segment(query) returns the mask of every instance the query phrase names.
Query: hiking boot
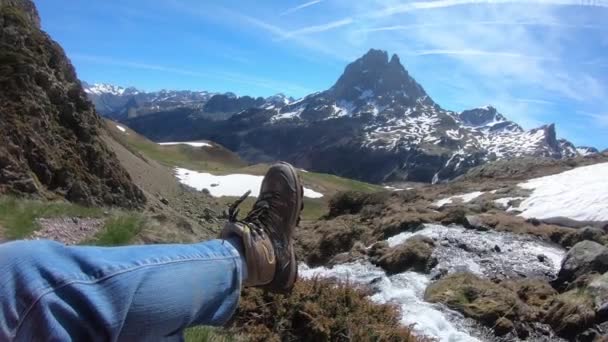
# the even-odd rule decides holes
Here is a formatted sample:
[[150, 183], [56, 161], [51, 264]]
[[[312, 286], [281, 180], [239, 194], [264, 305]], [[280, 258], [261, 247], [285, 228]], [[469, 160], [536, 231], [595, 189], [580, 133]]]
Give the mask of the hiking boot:
[[238, 207], [249, 195], [250, 191], [245, 194], [230, 207], [228, 213], [229, 220], [226, 224], [221, 234], [221, 239], [226, 239], [236, 234], [242, 239], [245, 251], [248, 275], [245, 286], [260, 286], [274, 292], [289, 292], [297, 279], [297, 262], [293, 245], [294, 228], [298, 225], [303, 204], [303, 190], [300, 180], [294, 167], [287, 163], [282, 162], [274, 165], [267, 172], [262, 183], [258, 198], [249, 214], [242, 220], [237, 219]]

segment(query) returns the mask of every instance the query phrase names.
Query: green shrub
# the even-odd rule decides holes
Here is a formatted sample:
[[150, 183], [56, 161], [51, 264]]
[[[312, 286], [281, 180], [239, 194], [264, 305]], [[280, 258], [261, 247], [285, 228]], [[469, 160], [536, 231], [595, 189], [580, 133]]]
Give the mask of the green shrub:
[[374, 303], [367, 297], [368, 293], [364, 290], [352, 287], [347, 284], [339, 284], [324, 280], [314, 279], [312, 280], [301, 280], [297, 282], [292, 293], [288, 295], [272, 294], [256, 289], [249, 289], [243, 294], [234, 324], [242, 330], [250, 341], [394, 341], [406, 342], [426, 340], [414, 336], [409, 328], [400, 325], [400, 315], [397, 308], [391, 305]]
[[126, 245], [132, 242], [133, 238], [142, 230], [145, 220], [141, 215], [133, 213], [127, 213], [108, 219], [105, 224], [103, 229], [99, 232], [91, 243], [96, 245], [109, 246], [113, 246]]
[[196, 326], [186, 330], [184, 336], [186, 342], [233, 342], [238, 341], [237, 337], [228, 331], [212, 327], [204, 326]]

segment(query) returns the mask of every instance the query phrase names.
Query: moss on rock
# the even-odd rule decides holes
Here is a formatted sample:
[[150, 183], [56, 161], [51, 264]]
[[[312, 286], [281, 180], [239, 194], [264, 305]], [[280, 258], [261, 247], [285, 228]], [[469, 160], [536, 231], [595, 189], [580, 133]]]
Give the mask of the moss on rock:
[[384, 250], [384, 254], [377, 258], [372, 258], [372, 262], [383, 268], [389, 274], [395, 274], [411, 270], [428, 273], [433, 266], [437, 265], [437, 260], [433, 255], [435, 244], [433, 240], [424, 236], [414, 236], [403, 243], [394, 247], [390, 248]]

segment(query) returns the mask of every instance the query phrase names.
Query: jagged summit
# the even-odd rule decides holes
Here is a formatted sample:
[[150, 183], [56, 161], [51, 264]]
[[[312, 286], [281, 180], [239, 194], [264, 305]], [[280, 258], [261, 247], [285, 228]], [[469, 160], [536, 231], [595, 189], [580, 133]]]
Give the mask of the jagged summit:
[[379, 96], [390, 97], [391, 101], [396, 99], [402, 102], [413, 104], [418, 100], [425, 99], [430, 104], [431, 101], [424, 90], [409, 74], [400, 62], [398, 55], [393, 55], [389, 62], [388, 53], [385, 51], [372, 49], [364, 55], [347, 66], [344, 72], [329, 91], [338, 100], [355, 101], [363, 97]]
[[507, 120], [502, 114], [498, 113], [497, 109], [492, 106], [484, 106], [486, 107], [477, 108], [469, 110], [462, 111], [459, 115], [460, 119], [466, 124], [472, 126], [481, 126], [486, 125], [490, 123], [496, 123], [503, 122]]
[[397, 55], [390, 56], [386, 51], [372, 49], [346, 67], [343, 73], [331, 88], [282, 105], [279, 101], [267, 106], [258, 106], [240, 112], [224, 122], [196, 121], [183, 116], [179, 131], [162, 132], [163, 120], [133, 120], [128, 125], [145, 134], [150, 131], [153, 139], [162, 140], [179, 138], [183, 140], [212, 139], [238, 152], [252, 163], [281, 159], [289, 161], [303, 168], [374, 182], [399, 181], [439, 182], [451, 179], [466, 172], [471, 168], [493, 160], [529, 156], [541, 158], [562, 158], [581, 155], [569, 141], [557, 139], [555, 125], [547, 125], [531, 130], [525, 130], [491, 106], [456, 112], [445, 110], [435, 103], [402, 65]]

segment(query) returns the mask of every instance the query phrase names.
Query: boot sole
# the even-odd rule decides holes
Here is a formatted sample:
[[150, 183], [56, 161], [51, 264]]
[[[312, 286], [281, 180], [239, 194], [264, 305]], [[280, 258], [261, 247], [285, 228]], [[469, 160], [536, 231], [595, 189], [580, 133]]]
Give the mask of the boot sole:
[[[298, 278], [298, 262], [293, 245], [293, 234], [291, 243], [290, 241], [291, 257], [291, 262], [295, 267], [295, 271], [288, 279], [275, 278], [268, 286], [268, 290], [278, 293], [286, 293], [290, 292]], [[295, 218], [294, 218], [296, 223], [294, 229], [298, 226], [301, 218], [301, 213], [304, 208], [303, 193], [303, 188], [299, 174], [297, 172], [293, 166], [284, 162], [279, 163], [288, 168], [291, 175], [295, 180], [296, 186], [296, 190], [298, 193], [299, 209]], [[282, 286], [276, 286], [280, 284]]]

